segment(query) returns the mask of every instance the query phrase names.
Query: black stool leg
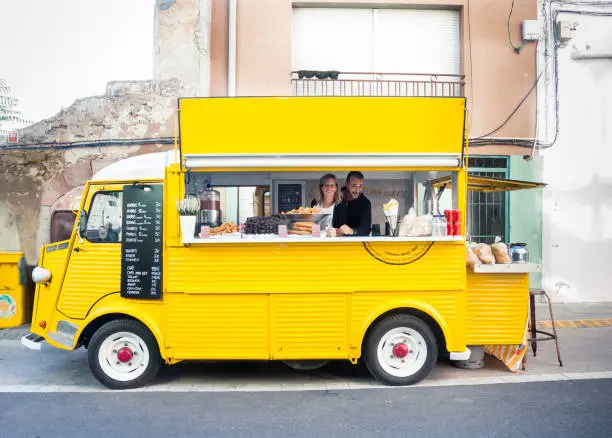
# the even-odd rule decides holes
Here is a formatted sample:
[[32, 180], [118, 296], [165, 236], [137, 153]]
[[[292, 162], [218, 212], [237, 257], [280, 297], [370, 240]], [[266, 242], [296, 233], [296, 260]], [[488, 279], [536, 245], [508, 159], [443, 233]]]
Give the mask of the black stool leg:
[[531, 346], [533, 351], [534, 357], [537, 355], [536, 325], [535, 306], [535, 296], [532, 294], [530, 294], [530, 309], [531, 325], [530, 330], [531, 328]]
[[549, 296], [546, 293], [544, 294], [548, 303], [551, 321], [553, 330], [554, 338], [558, 360], [560, 367], [564, 366], [563, 365], [562, 360], [560, 355], [560, 351], [558, 342], [558, 338], [556, 330], [556, 324], [555, 324], [551, 301]]

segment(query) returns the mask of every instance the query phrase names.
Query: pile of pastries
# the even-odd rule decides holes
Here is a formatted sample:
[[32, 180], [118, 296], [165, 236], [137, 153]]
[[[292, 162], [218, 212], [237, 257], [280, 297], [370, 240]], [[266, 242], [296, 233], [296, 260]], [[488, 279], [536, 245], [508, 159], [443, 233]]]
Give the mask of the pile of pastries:
[[310, 235], [312, 234], [313, 224], [312, 222], [296, 222], [292, 224], [292, 228], [288, 231], [288, 234], [303, 235]]
[[290, 210], [290, 211], [283, 213], [286, 214], [316, 214], [320, 213], [320, 209], [314, 207], [310, 208], [306, 207], [298, 207], [300, 208]]
[[228, 234], [235, 233], [239, 231], [238, 227], [232, 222], [226, 222], [219, 226], [210, 229], [210, 235], [215, 235]]

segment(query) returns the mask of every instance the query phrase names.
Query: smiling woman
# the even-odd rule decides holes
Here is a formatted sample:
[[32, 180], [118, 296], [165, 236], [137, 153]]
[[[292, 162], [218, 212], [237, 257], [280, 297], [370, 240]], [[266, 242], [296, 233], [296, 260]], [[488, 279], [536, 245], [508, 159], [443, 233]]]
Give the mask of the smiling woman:
[[[20, 101], [20, 107], [26, 119], [36, 121], [53, 115], [79, 98], [104, 93], [107, 82], [115, 80], [139, 80], [152, 78], [154, 0], [132, 0], [128, 2], [120, 0], [89, 1], [69, 0], [50, 2], [43, 0], [23, 0], [4, 4], [2, 8], [2, 25], [0, 29], [0, 40], [14, 43], [0, 45], [0, 59], [11, 61], [3, 63], [3, 77], [13, 86], [14, 94]], [[23, 25], [27, 19], [28, 26]]]

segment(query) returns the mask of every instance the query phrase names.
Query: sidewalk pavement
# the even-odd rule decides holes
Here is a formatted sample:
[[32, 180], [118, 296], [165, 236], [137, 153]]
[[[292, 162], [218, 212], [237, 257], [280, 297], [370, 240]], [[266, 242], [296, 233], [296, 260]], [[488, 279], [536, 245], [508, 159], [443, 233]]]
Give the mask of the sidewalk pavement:
[[[486, 355], [484, 368], [471, 370], [457, 368], [446, 362], [441, 361], [427, 378], [417, 386], [441, 386], [527, 382], [532, 381], [595, 378], [612, 378], [612, 327], [592, 328], [562, 328], [558, 331], [563, 367], [558, 366], [554, 341], [538, 342], [537, 357], [533, 356], [532, 348], [528, 346], [527, 370], [512, 374], [499, 360]], [[294, 390], [359, 389], [384, 387], [373, 380], [363, 367], [355, 367], [346, 362], [333, 363], [319, 370], [311, 372], [296, 372], [279, 363], [256, 362], [252, 363], [216, 363], [186, 362], [162, 369], [158, 378], [151, 386], [140, 390], [151, 391], [271, 391]], [[42, 391], [96, 391], [105, 390], [91, 375], [87, 362], [87, 353], [82, 349], [72, 352], [55, 349], [47, 345], [39, 352], [27, 350], [18, 343], [18, 339], [30, 330], [28, 325], [15, 328], [0, 330], [0, 374], [2, 378], [0, 392]], [[586, 304], [553, 304], [555, 320], [583, 319], [612, 319], [612, 303], [590, 303]], [[538, 304], [536, 308], [537, 321], [545, 321], [549, 318], [547, 306]]]
[[[612, 318], [612, 302], [605, 302], [603, 303], [574, 303], [570, 304], [552, 303], [553, 311], [555, 320], [575, 320], [598, 319], [607, 319]], [[549, 305], [537, 303], [536, 306], [536, 320], [540, 321], [549, 320], [550, 318], [548, 306]]]

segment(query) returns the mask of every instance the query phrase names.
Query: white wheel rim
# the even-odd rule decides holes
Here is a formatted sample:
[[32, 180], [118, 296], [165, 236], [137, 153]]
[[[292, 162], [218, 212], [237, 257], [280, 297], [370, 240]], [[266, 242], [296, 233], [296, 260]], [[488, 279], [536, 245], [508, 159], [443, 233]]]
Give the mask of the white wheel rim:
[[[380, 340], [377, 347], [377, 356], [378, 362], [384, 371], [395, 377], [404, 378], [414, 375], [424, 366], [428, 353], [427, 345], [422, 335], [417, 331], [411, 328], [405, 327], [398, 327], [387, 332]], [[406, 352], [405, 356], [402, 355]]]
[[128, 332], [117, 332], [107, 337], [103, 342], [98, 351], [98, 360], [103, 372], [112, 379], [123, 382], [131, 381], [141, 376], [147, 369], [149, 362], [149, 351], [147, 345], [138, 335]]

